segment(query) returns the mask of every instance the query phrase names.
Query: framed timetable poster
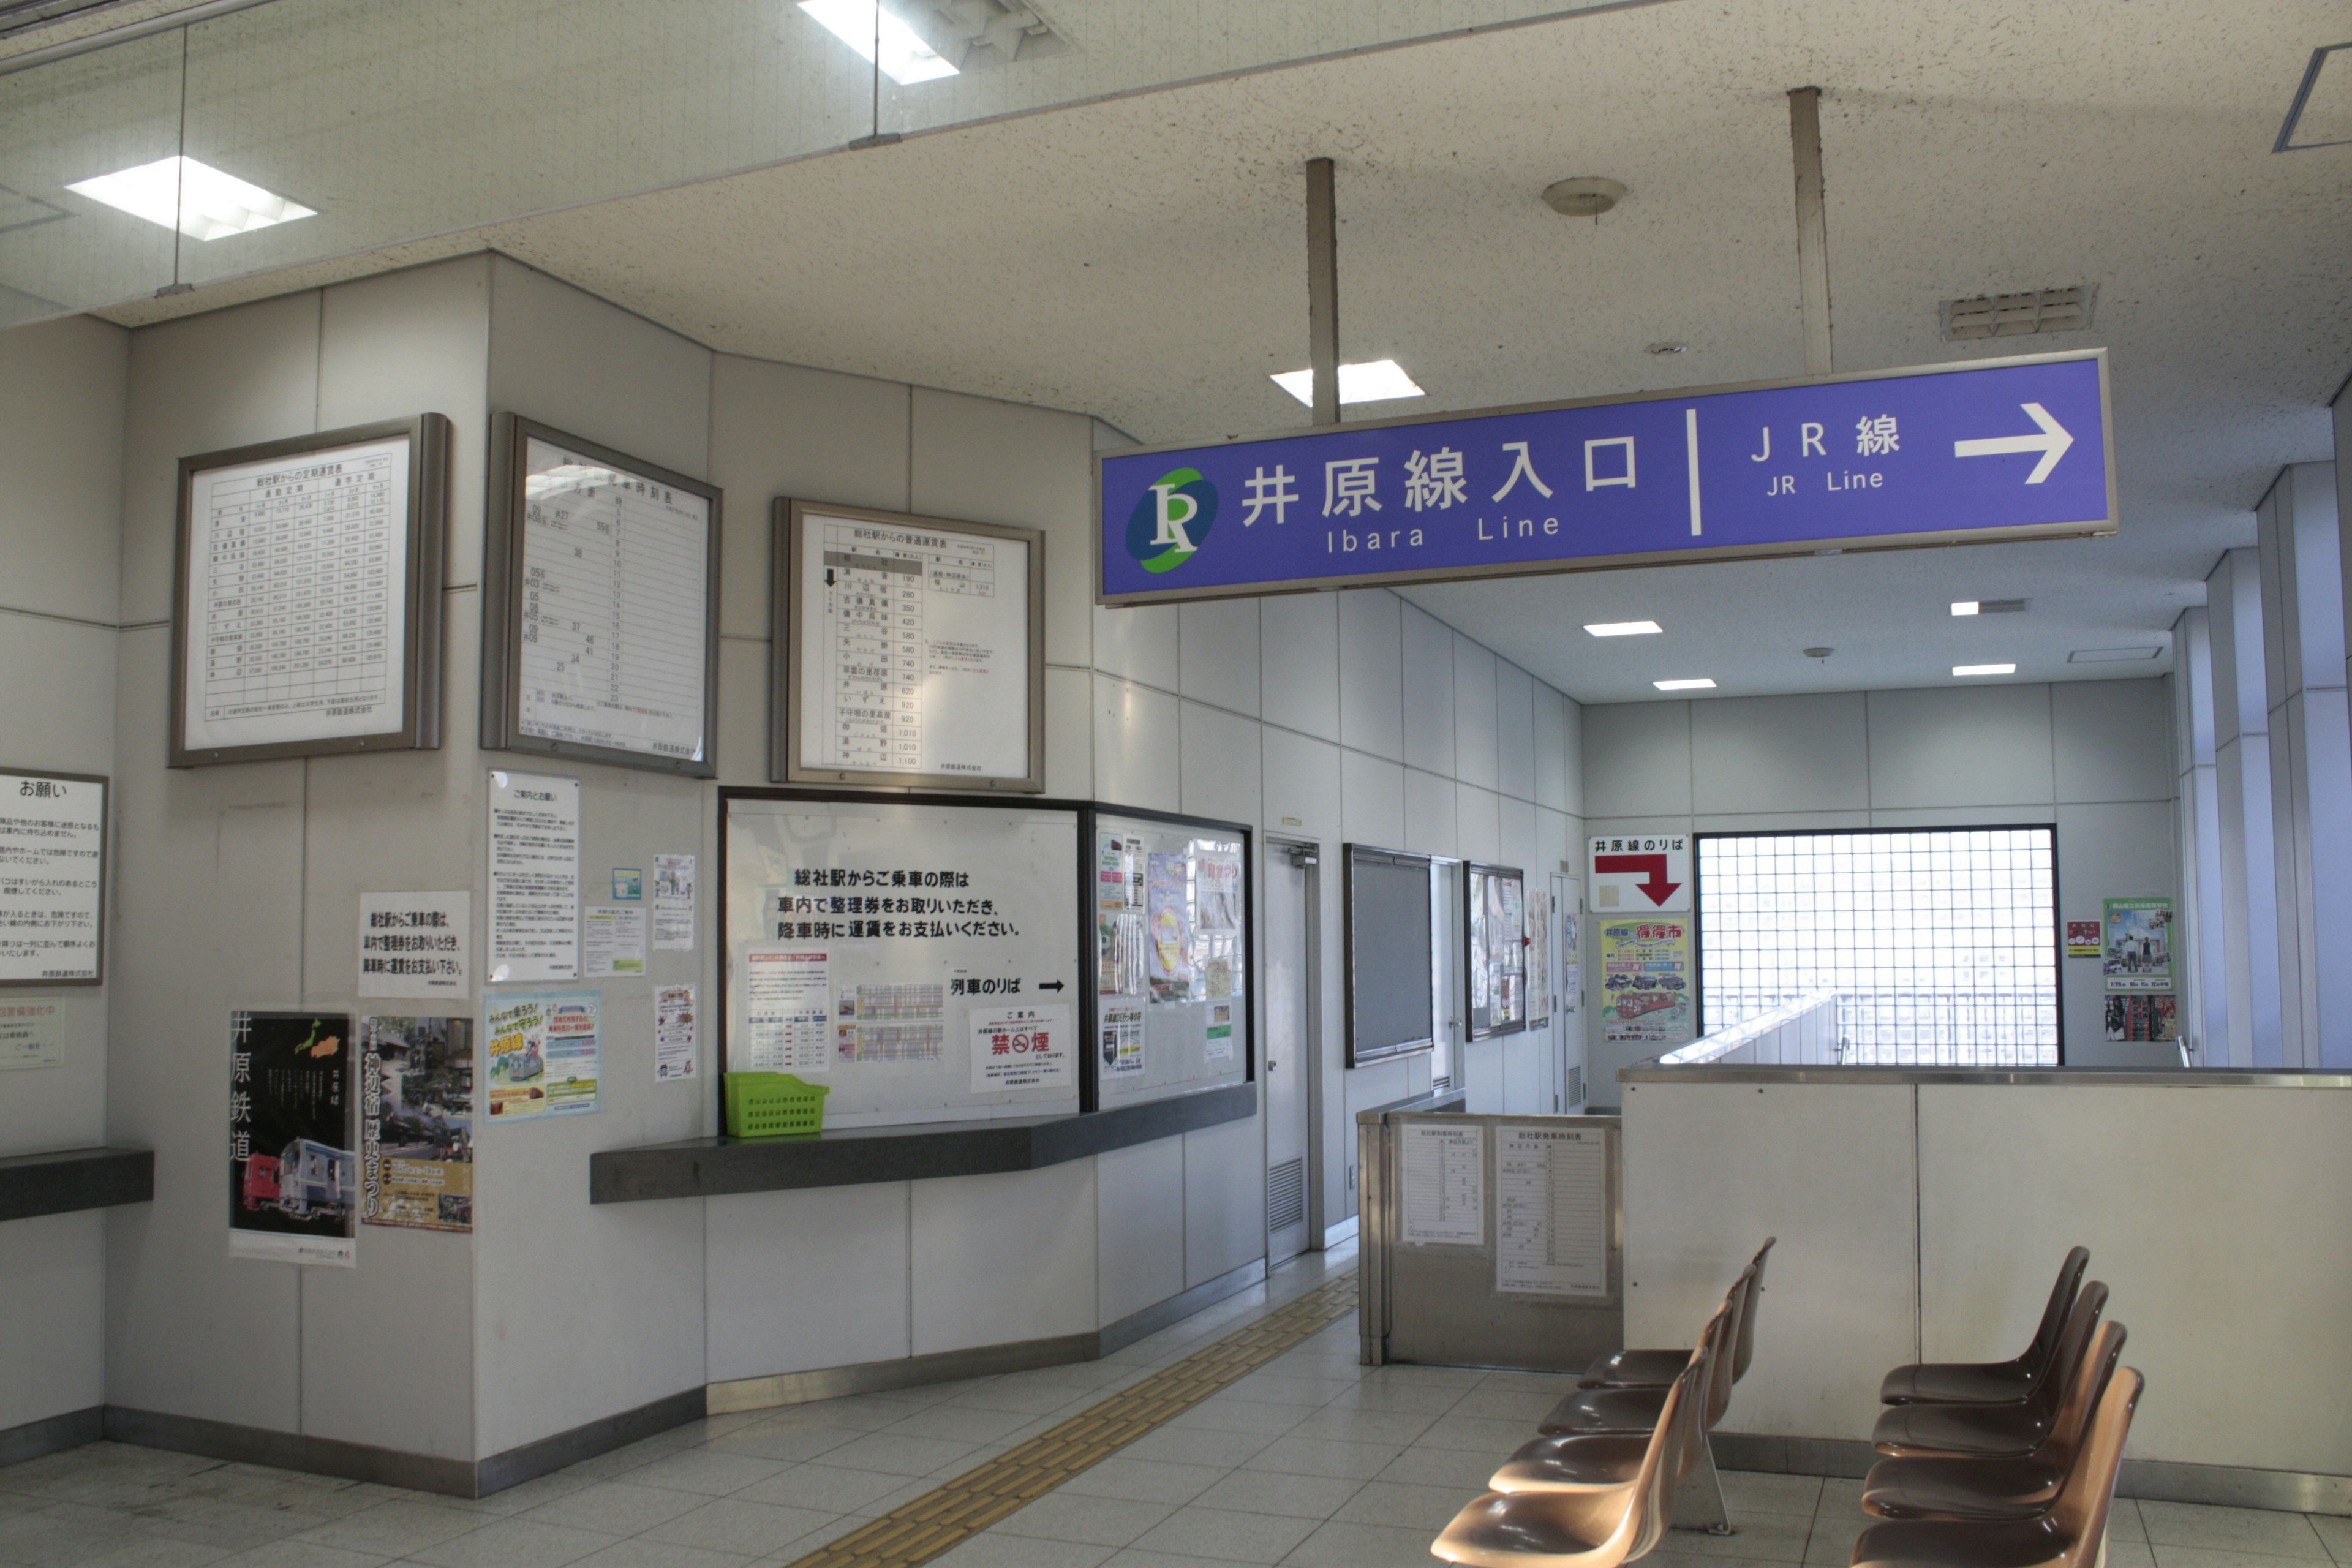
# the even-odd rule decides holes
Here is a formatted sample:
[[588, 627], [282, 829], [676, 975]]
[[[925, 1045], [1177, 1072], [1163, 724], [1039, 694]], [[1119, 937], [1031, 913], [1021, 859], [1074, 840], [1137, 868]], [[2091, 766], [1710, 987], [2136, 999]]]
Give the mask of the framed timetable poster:
[[175, 767], [331, 752], [438, 747], [441, 588], [450, 429], [446, 417], [431, 415], [352, 427], [180, 459], [170, 765]]
[[714, 777], [720, 490], [698, 480], [507, 413], [495, 419], [485, 570], [482, 744], [487, 749], [541, 752], [697, 777]]
[[778, 499], [774, 505], [775, 601], [786, 623], [774, 641], [771, 777], [778, 782], [1043, 792], [1044, 535], [1038, 531]]

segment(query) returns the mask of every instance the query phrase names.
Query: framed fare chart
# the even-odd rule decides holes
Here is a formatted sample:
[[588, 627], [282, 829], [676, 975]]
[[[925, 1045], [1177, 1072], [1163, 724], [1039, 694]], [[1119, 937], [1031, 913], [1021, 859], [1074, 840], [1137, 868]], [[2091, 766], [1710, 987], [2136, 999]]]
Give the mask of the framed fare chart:
[[429, 413], [415, 418], [352, 427], [180, 459], [170, 758], [172, 767], [364, 750], [438, 747], [441, 592], [450, 421]]
[[720, 491], [705, 483], [509, 414], [494, 422], [485, 574], [482, 742], [486, 749], [534, 752], [697, 777], [716, 776], [710, 744], [715, 726]]
[[775, 598], [786, 622], [775, 643], [771, 778], [789, 782], [1043, 792], [1044, 535], [1038, 531], [780, 500], [775, 503]]

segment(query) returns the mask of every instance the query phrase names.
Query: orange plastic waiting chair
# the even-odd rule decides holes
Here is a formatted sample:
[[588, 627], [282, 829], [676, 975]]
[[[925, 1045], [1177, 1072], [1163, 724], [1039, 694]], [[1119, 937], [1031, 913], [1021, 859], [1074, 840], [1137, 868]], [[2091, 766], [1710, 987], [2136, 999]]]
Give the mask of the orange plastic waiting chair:
[[2088, 1250], [2077, 1245], [2066, 1255], [2033, 1339], [2023, 1352], [2009, 1361], [1993, 1363], [1929, 1363], [1901, 1366], [1890, 1371], [1883, 1381], [1880, 1397], [1885, 1404], [1940, 1403], [2017, 1404], [2027, 1400], [2052, 1369], [2063, 1326], [2072, 1309], [2090, 1257]]

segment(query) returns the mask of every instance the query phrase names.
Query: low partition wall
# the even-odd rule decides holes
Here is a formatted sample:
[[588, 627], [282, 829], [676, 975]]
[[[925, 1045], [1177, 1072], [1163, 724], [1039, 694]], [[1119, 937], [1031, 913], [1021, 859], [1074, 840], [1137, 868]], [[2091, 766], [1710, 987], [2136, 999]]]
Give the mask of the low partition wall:
[[2312, 1073], [1922, 1070], [1647, 1065], [1623, 1070], [1627, 1342], [1686, 1343], [1764, 1236], [1778, 1234], [1752, 1362], [1717, 1438], [1726, 1465], [1861, 1474], [1885, 1370], [1911, 1361], [1995, 1362], [2029, 1342], [2061, 1258], [2072, 1244], [2091, 1248], [2090, 1276], [2111, 1286], [2110, 1315], [2129, 1330], [2124, 1361], [2147, 1373], [2124, 1483], [2139, 1496], [2352, 1513], [2352, 1426], [2341, 1393], [2352, 1359], [2340, 1322], [2352, 1291], [2352, 1247], [2331, 1196], [2352, 1186], [2352, 1076]]

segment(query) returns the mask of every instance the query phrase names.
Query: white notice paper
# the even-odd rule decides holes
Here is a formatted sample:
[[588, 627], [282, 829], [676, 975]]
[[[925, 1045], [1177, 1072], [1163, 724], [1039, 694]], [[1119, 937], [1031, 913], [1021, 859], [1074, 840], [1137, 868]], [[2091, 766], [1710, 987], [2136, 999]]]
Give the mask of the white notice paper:
[[641, 908], [598, 906], [584, 910], [583, 945], [583, 975], [589, 978], [641, 975], [646, 972], [646, 911]]
[[712, 523], [710, 501], [530, 437], [527, 442], [520, 728], [527, 735], [669, 758], [703, 757], [708, 554]]
[[801, 753], [803, 766], [880, 773], [1024, 778], [1030, 769], [1029, 543], [871, 521], [809, 515], [802, 542]]
[[436, 892], [366, 892], [360, 897], [357, 994], [374, 997], [467, 997], [470, 993], [470, 890]]
[[343, 447], [196, 472], [189, 480], [184, 710], [185, 745], [191, 750], [389, 733], [404, 728], [410, 447], [405, 435]]
[[1114, 1003], [1107, 999], [1101, 1008], [1098, 1041], [1103, 1073], [1113, 1078], [1140, 1075], [1146, 1068], [1145, 1010], [1140, 1003]]
[[106, 784], [101, 781], [0, 772], [0, 983], [94, 981], [99, 977]]
[[1608, 1192], [1606, 1133], [1599, 1128], [1559, 1129], [1532, 1126], [1497, 1127], [1496, 1163], [1496, 1291], [1508, 1293], [1599, 1298], [1608, 1296], [1607, 1257]]
[[655, 951], [689, 951], [695, 946], [695, 904], [697, 858], [692, 855], [658, 855], [654, 856], [653, 944]]
[[972, 1010], [970, 1016], [971, 1037], [971, 1089], [976, 1092], [1067, 1087], [1074, 1082], [1075, 1037], [1067, 1004], [1055, 1003], [1038, 1005]]
[[829, 955], [826, 951], [753, 946], [745, 952], [746, 1012], [749, 1039], [743, 1065], [746, 1070], [823, 1075], [830, 1067], [832, 1040]]
[[1452, 1126], [1412, 1121], [1403, 1125], [1400, 1161], [1403, 1223], [1401, 1239], [1405, 1243], [1480, 1245], [1485, 1239], [1484, 1168], [1484, 1126]]
[[55, 1067], [64, 1062], [63, 1026], [60, 1001], [48, 998], [16, 998], [0, 1002], [0, 1070]]
[[492, 771], [489, 795], [489, 982], [499, 983], [577, 979], [579, 973], [579, 909], [580, 781], [572, 779]]
[[696, 1077], [698, 1054], [697, 993], [694, 985], [662, 985], [656, 989], [656, 1021], [655, 1033], [656, 1079], [662, 1081]]

